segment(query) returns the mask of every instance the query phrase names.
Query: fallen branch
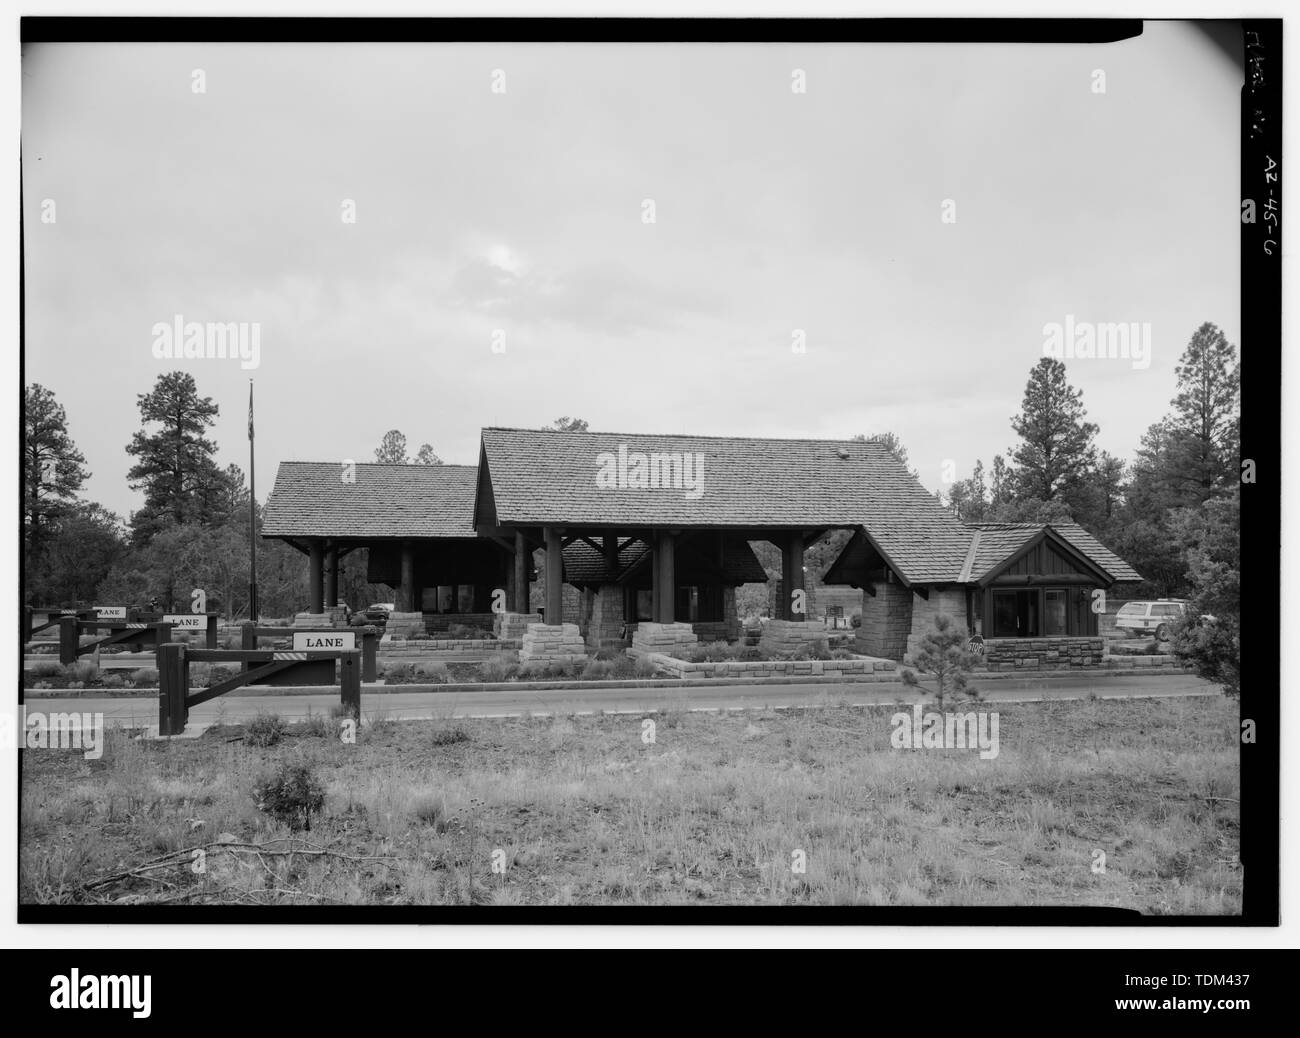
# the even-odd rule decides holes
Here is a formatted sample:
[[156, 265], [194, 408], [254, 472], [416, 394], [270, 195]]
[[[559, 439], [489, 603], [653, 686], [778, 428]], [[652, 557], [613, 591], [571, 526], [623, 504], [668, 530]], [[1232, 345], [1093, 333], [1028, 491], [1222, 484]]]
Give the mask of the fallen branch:
[[276, 838], [264, 844], [214, 841], [178, 850], [125, 870], [83, 885], [82, 890], [88, 891], [129, 878], [149, 878], [144, 873], [164, 868], [190, 864], [195, 851], [227, 850], [233, 853], [246, 852], [257, 856], [266, 870], [271, 872], [262, 856], [289, 857], [296, 855], [304, 855], [314, 857], [327, 857], [358, 863], [376, 862], [391, 868], [397, 867], [397, 860], [389, 856], [369, 855], [351, 855], [323, 848], [303, 847], [290, 847], [286, 849], [270, 849], [269, 844], [281, 843], [292, 838]]

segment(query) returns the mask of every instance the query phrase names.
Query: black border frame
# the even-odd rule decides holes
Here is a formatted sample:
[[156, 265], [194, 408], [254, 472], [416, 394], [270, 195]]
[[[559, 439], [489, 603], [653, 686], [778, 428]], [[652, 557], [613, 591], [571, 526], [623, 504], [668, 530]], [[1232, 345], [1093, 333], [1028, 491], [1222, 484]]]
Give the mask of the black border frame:
[[[525, 907], [147, 906], [18, 905], [18, 923], [442, 924], [945, 925], [1223, 927], [1277, 926], [1279, 901], [1280, 661], [1280, 626], [1243, 627], [1241, 717], [1255, 721], [1256, 743], [1241, 745], [1241, 860], [1246, 873], [1240, 917], [1148, 916], [1124, 909], [803, 906]], [[1141, 19], [664, 18], [34, 17], [21, 18], [21, 43], [90, 42], [680, 42], [1009, 42], [1035, 44], [1115, 42], [1142, 34]], [[1282, 197], [1282, 20], [1274, 19], [1203, 19], [1242, 26], [1246, 62], [1241, 99], [1241, 198], [1258, 202], [1257, 222], [1241, 224], [1241, 457], [1255, 461], [1258, 482], [1241, 487], [1241, 529], [1270, 532], [1241, 539], [1242, 600], [1261, 616], [1280, 617], [1280, 512], [1282, 235], [1280, 220], [1266, 221], [1264, 199], [1273, 197], [1280, 218]], [[24, 428], [25, 296], [22, 213], [20, 200], [19, 459]], [[1265, 179], [1266, 155], [1276, 162], [1277, 181]], [[23, 600], [19, 495], [19, 607]], [[21, 798], [21, 748], [16, 763]], [[19, 651], [19, 703], [23, 694]]]

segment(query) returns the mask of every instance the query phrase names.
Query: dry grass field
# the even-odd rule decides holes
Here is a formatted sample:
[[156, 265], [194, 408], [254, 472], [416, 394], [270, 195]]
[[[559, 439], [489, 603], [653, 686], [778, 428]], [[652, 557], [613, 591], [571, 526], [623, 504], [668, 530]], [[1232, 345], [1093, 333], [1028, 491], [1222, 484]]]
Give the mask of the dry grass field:
[[[1116, 906], [1153, 914], [1234, 914], [1240, 912], [1242, 875], [1238, 859], [1237, 707], [1230, 700], [1206, 699], [1099, 700], [999, 706], [1001, 753], [990, 761], [969, 750], [901, 750], [890, 747], [892, 708], [837, 708], [782, 712], [690, 713], [682, 705], [656, 715], [652, 743], [639, 715], [405, 722], [366, 717], [352, 745], [339, 741], [335, 719], [294, 726], [270, 746], [255, 746], [242, 727], [214, 727], [195, 740], [142, 741], [111, 730], [102, 758], [89, 761], [73, 750], [25, 750], [22, 774], [20, 874], [21, 903], [72, 904], [667, 905], [849, 905]], [[254, 795], [265, 776], [299, 763], [318, 781], [324, 800], [305, 831], [260, 810]]]

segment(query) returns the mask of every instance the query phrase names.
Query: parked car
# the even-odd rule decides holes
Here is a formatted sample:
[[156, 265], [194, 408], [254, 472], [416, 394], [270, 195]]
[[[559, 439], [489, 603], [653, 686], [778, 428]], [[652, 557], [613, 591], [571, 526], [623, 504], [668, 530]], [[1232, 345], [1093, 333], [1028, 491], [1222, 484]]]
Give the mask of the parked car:
[[394, 603], [377, 603], [353, 612], [349, 618], [349, 624], [353, 626], [371, 626], [384, 627], [389, 619], [389, 615], [394, 609]]
[[1167, 640], [1175, 623], [1184, 616], [1187, 610], [1187, 601], [1180, 599], [1160, 599], [1158, 600], [1128, 602], [1117, 611], [1115, 623], [1116, 629], [1133, 634], [1153, 633], [1158, 641]]

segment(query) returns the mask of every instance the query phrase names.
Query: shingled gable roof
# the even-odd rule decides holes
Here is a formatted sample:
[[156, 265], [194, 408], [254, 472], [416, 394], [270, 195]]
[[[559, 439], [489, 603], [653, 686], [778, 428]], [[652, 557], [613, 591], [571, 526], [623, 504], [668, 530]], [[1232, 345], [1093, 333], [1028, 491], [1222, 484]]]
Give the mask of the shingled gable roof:
[[340, 462], [281, 462], [263, 517], [262, 536], [269, 538], [320, 537], [377, 539], [405, 537], [428, 538], [476, 538], [473, 517], [477, 471], [475, 466], [359, 463], [355, 467], [355, 482], [343, 482]]
[[[1142, 580], [1131, 566], [1108, 549], [1082, 527], [1072, 522], [1047, 523], [967, 523], [966, 544], [964, 550], [953, 558], [949, 576], [932, 581], [936, 583], [976, 583], [996, 573], [1035, 538], [1044, 533], [1055, 536], [1115, 582]], [[853, 576], [869, 566], [877, 553], [867, 536], [860, 531], [843, 549], [827, 570], [822, 582], [830, 584], [847, 584]]]
[[[874, 542], [904, 579], [915, 583], [955, 579], [953, 556], [960, 562], [969, 542], [969, 532], [907, 470], [885, 446], [873, 441], [795, 440], [553, 431], [491, 428], [483, 429], [481, 459], [492, 502], [481, 490], [475, 518], [479, 525], [554, 525], [645, 528], [654, 526], [771, 529], [866, 526]], [[617, 456], [620, 447], [645, 454], [688, 453], [703, 457], [703, 493], [694, 500], [678, 489], [600, 488], [596, 480], [602, 454]]]
[[994, 568], [998, 568], [1042, 530], [1049, 529], [1117, 582], [1126, 581], [1139, 581], [1143, 579], [1130, 565], [1105, 546], [1079, 524], [1066, 521], [1054, 521], [1050, 523], [969, 523], [978, 540], [970, 575], [970, 580], [980, 580]]

